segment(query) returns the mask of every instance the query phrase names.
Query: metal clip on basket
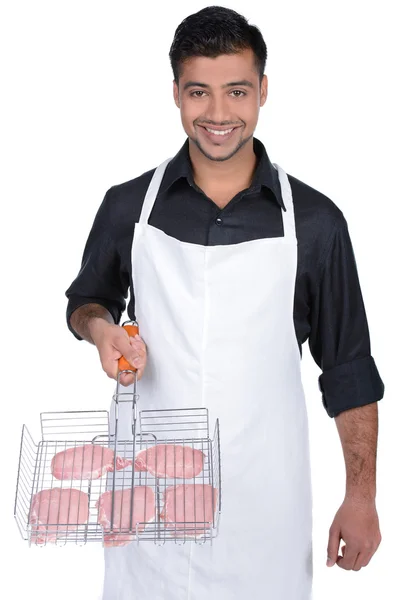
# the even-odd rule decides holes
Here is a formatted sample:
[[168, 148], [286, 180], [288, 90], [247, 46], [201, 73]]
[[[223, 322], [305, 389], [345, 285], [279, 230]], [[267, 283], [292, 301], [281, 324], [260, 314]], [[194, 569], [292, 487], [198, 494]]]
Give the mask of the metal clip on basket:
[[[137, 411], [137, 371], [121, 356], [114, 399], [114, 431], [110, 431], [109, 411], [86, 411], [48, 412], [40, 414], [42, 439], [37, 445], [24, 424], [22, 431], [14, 515], [22, 536], [30, 545], [67, 544], [83, 545], [89, 542], [100, 542], [107, 547], [123, 546], [135, 541], [151, 541], [160, 545], [172, 541], [178, 544], [194, 541], [198, 543], [211, 542], [217, 534], [221, 509], [221, 476], [219, 422], [217, 418], [212, 439], [209, 434], [208, 409], [202, 408], [147, 410]], [[119, 433], [119, 406], [123, 403], [131, 403], [132, 436], [128, 439], [121, 439]], [[129, 372], [134, 374], [133, 390], [121, 385], [120, 374]], [[122, 325], [131, 337], [138, 333], [138, 323], [129, 320]]]

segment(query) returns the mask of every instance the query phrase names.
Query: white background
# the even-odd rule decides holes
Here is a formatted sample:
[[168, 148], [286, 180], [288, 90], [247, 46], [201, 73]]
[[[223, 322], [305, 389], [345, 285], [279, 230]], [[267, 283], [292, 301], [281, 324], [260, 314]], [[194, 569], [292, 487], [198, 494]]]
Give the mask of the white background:
[[[202, 2], [171, 2], [95, 1], [43, 2], [4, 2], [0, 17], [0, 39], [2, 60], [1, 129], [1, 234], [2, 472], [2, 589], [15, 597], [97, 600], [100, 593], [104, 571], [101, 547], [30, 548], [22, 540], [12, 517], [22, 423], [26, 423], [37, 442], [39, 438], [40, 411], [108, 408], [114, 386], [101, 369], [95, 347], [74, 338], [65, 325], [66, 290], [78, 272], [84, 245], [97, 210], [108, 187], [138, 176], [177, 152], [186, 138], [172, 94], [172, 72], [167, 54], [176, 28], [183, 18], [207, 5]], [[399, 212], [398, 163], [399, 52], [394, 2], [292, 0], [268, 1], [232, 1], [223, 5], [236, 9], [262, 30], [268, 49], [267, 69], [269, 93], [255, 135], [264, 142], [271, 160], [280, 164], [286, 171], [330, 197], [345, 214], [353, 242], [370, 328], [373, 354], [387, 390], [380, 406], [377, 503], [383, 540], [369, 566], [356, 573], [325, 567], [328, 528], [343, 499], [345, 479], [343, 455], [336, 425], [323, 408], [316, 380], [320, 372], [304, 343], [303, 378], [309, 412], [314, 492], [314, 600], [395, 598], [400, 596], [398, 573], [400, 525], [398, 491], [399, 466], [398, 325], [398, 300]]]

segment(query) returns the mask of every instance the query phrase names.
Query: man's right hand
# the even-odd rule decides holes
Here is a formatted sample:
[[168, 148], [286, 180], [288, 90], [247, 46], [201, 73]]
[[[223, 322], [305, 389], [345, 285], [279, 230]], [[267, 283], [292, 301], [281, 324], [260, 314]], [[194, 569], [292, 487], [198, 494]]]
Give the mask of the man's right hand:
[[[101, 318], [95, 318], [90, 321], [90, 334], [94, 343], [98, 350], [102, 367], [105, 372], [110, 378], [117, 379], [118, 371], [118, 360], [123, 356], [133, 367], [137, 369], [137, 379], [139, 380], [143, 374], [146, 363], [147, 356], [146, 345], [140, 336], [130, 337], [125, 329], [121, 326], [112, 324]], [[123, 373], [120, 377], [120, 381], [122, 385], [127, 386], [134, 382], [134, 375], [130, 373]]]

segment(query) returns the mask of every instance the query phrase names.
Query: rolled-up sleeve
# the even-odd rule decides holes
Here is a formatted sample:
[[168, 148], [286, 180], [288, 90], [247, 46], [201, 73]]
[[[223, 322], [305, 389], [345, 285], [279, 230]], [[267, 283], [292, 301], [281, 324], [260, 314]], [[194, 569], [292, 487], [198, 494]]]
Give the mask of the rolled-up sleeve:
[[68, 328], [78, 340], [83, 340], [72, 327], [70, 321], [72, 313], [79, 307], [85, 304], [94, 303], [104, 306], [111, 314], [115, 323], [119, 323], [122, 313], [125, 309], [129, 284], [128, 280], [121, 271], [121, 259], [111, 216], [112, 187], [106, 193], [96, 215], [84, 249], [80, 269], [78, 274], [65, 293], [68, 299], [66, 315]]
[[383, 398], [384, 392], [384, 384], [371, 354], [369, 328], [358, 275], [356, 262], [346, 220], [343, 215], [336, 223], [327, 246], [326, 254], [322, 261], [319, 279], [312, 295], [312, 303], [310, 316], [311, 328], [309, 339], [309, 347], [314, 360], [323, 371], [318, 380], [319, 388], [322, 394], [322, 402], [329, 416], [334, 417], [346, 410], [375, 402]]

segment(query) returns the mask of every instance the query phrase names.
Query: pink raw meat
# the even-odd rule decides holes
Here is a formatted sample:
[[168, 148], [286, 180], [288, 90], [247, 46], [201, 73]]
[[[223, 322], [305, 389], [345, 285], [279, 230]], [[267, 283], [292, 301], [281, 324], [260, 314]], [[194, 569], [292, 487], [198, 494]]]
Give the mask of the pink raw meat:
[[148, 471], [154, 476], [160, 477], [181, 478], [190, 479], [200, 474], [203, 469], [204, 458], [205, 456], [203, 452], [188, 446], [169, 444], [160, 444], [138, 452], [135, 458], [135, 469], [138, 471]]
[[[53, 456], [51, 463], [51, 471], [54, 477], [59, 480], [72, 479], [97, 479], [103, 476], [106, 472], [110, 472], [114, 470], [114, 451], [110, 448], [99, 445], [87, 444], [85, 445], [70, 448], [64, 451], [59, 452]], [[121, 458], [117, 455], [116, 464], [117, 471], [131, 465], [133, 460]]]
[[[114, 492], [114, 517], [112, 533], [106, 533], [111, 531], [111, 523], [112, 491], [107, 491], [102, 494], [96, 504], [96, 508], [98, 508], [98, 523], [102, 525], [104, 529], [104, 546], [108, 547], [123, 546], [127, 545], [135, 539], [135, 533], [129, 533], [130, 524], [131, 502], [131, 489], [119, 490]], [[155, 496], [152, 488], [145, 486], [135, 486], [134, 491], [132, 517], [132, 531], [136, 533], [136, 524], [141, 523], [138, 527], [138, 532], [143, 532], [145, 524], [154, 520], [155, 514]]]
[[76, 531], [77, 525], [81, 525], [87, 523], [88, 517], [88, 510], [89, 499], [87, 494], [79, 490], [71, 488], [54, 488], [50, 490], [43, 490], [34, 495], [32, 499], [29, 522], [32, 526], [32, 532], [31, 541], [39, 544], [47, 542], [52, 542], [56, 541], [57, 537], [63, 537], [70, 532]]
[[207, 484], [180, 484], [180, 485], [168, 487], [164, 493], [164, 506], [160, 516], [165, 522], [166, 527], [175, 529], [175, 524], [177, 530], [184, 530], [189, 537], [195, 537], [204, 534], [210, 527], [207, 523], [213, 523], [213, 517], [217, 504], [217, 496], [218, 490]]

